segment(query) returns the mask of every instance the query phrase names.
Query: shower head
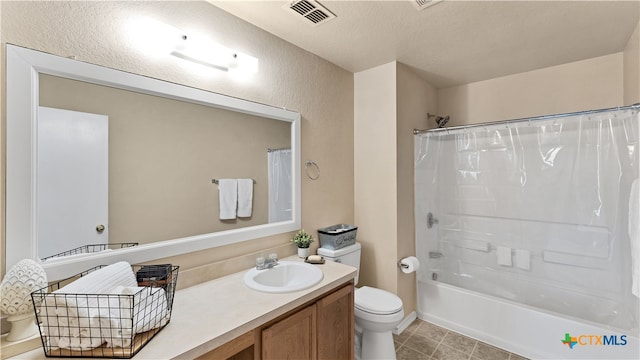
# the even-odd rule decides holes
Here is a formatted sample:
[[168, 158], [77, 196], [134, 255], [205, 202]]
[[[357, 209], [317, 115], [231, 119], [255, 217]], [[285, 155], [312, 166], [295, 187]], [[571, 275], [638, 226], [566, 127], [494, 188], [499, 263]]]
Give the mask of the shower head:
[[427, 113], [427, 118], [429, 119], [433, 117], [435, 117], [435, 120], [438, 128], [440, 128], [444, 127], [449, 120], [450, 117], [448, 115], [443, 117], [442, 116], [438, 116], [433, 114]]
[[438, 127], [438, 128], [442, 128], [446, 125], [449, 120], [450, 117], [448, 116], [441, 117], [443, 116], [437, 116], [435, 120]]

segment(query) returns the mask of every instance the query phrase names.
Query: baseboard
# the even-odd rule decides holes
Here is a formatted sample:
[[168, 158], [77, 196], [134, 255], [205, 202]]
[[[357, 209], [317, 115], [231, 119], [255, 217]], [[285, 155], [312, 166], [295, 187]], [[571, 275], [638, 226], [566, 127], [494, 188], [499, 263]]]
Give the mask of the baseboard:
[[400, 335], [413, 321], [417, 319], [417, 315], [415, 311], [413, 311], [408, 315], [394, 328], [393, 333], [396, 335]]

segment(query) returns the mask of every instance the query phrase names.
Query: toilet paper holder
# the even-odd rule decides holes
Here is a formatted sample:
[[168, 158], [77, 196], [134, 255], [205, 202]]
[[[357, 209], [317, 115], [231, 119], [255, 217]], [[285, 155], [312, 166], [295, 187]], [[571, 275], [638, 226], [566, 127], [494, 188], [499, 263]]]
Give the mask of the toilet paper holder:
[[403, 258], [398, 261], [397, 264], [401, 272], [405, 273], [406, 274], [415, 273], [420, 267], [420, 262], [418, 258], [414, 256], [410, 256]]
[[409, 256], [398, 260], [397, 264], [401, 271], [405, 273], [410, 273], [415, 271], [419, 268], [420, 264], [419, 265], [419, 260], [413, 256]]

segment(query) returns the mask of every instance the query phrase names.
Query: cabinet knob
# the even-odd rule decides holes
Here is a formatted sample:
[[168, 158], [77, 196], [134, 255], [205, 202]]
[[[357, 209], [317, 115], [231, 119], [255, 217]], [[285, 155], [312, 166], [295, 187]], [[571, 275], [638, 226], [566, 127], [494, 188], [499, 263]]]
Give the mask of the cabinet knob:
[[105, 226], [101, 224], [96, 226], [96, 230], [98, 233], [102, 233], [105, 229]]

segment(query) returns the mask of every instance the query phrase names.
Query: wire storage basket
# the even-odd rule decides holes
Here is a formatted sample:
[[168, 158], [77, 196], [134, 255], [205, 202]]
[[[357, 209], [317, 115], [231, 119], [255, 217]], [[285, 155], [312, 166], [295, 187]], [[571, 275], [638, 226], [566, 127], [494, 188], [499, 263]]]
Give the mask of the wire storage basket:
[[48, 259], [80, 254], [100, 252], [101, 251], [118, 249], [130, 247], [139, 245], [138, 243], [112, 243], [108, 244], [91, 244], [82, 246], [69, 250], [56, 254], [42, 258], [40, 259], [43, 261]]
[[108, 293], [73, 293], [65, 290], [73, 286], [73, 282], [82, 278], [89, 279], [88, 275], [106, 266], [99, 266], [58, 282], [50, 283], [48, 287], [36, 291], [31, 294], [44, 352], [46, 357], [120, 358], [132, 358], [161, 330], [169, 323], [172, 309], [179, 267], [170, 264], [156, 265], [131, 265], [123, 263], [132, 269], [133, 286], [119, 286]]

